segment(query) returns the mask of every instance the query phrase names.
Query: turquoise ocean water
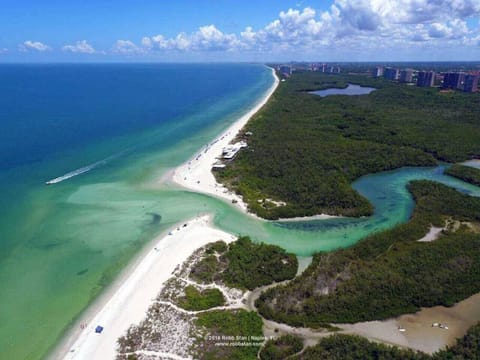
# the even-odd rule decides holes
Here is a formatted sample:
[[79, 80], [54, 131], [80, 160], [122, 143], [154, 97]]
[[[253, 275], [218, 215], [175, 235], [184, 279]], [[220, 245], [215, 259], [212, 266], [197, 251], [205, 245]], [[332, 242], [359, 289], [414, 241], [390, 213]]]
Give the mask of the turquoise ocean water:
[[[355, 188], [370, 199], [377, 209], [373, 217], [358, 219], [342, 219], [289, 223], [273, 223], [261, 222], [243, 214], [221, 200], [179, 189], [167, 184], [159, 184], [158, 179], [168, 170], [182, 163], [255, 104], [273, 82], [271, 71], [264, 66], [244, 64], [214, 65], [135, 64], [125, 65], [0, 65], [0, 269], [0, 339], [1, 359], [38, 359], [43, 357], [73, 323], [75, 319], [152, 238], [178, 222], [199, 214], [212, 213], [217, 227], [238, 234], [249, 234], [255, 239], [279, 245], [300, 255], [351, 245], [369, 233], [389, 228], [408, 219], [414, 204], [404, 185], [413, 179], [426, 178], [443, 182], [476, 196], [480, 195], [480, 189], [443, 175], [443, 168], [409, 168], [363, 177], [354, 183]], [[65, 180], [49, 186], [45, 182], [63, 176]]]

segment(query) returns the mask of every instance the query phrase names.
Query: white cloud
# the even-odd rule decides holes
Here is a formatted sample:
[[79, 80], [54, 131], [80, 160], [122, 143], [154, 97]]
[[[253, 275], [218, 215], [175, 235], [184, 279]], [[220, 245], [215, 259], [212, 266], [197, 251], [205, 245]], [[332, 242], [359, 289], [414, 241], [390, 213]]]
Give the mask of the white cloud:
[[198, 50], [229, 50], [235, 48], [237, 41], [236, 35], [232, 34], [225, 34], [219, 30], [213, 25], [209, 25], [200, 27], [198, 31], [194, 34], [191, 40], [191, 44]]
[[[259, 28], [246, 26], [244, 30], [237, 33], [226, 33], [213, 24], [207, 24], [190, 33], [181, 32], [170, 37], [160, 34], [153, 36], [146, 36], [136, 43], [129, 40], [118, 40], [110, 50], [111, 53], [127, 55], [144, 55], [167, 52], [180, 54], [184, 52], [195, 52], [199, 53], [218, 52], [272, 54], [300, 54], [328, 52], [357, 51], [361, 52], [390, 49], [394, 49], [398, 53], [424, 47], [435, 49], [446, 47], [453, 49], [457, 46], [469, 46], [477, 48], [480, 37], [480, 0], [330, 0], [331, 4], [327, 10], [319, 11], [311, 7], [288, 9], [280, 12], [278, 16]], [[65, 45], [61, 49], [67, 52], [93, 54], [105, 53], [94, 49], [85, 39], [72, 44]], [[42, 52], [52, 50], [49, 46], [38, 41], [28, 40], [18, 46], [18, 50], [23, 52], [32, 51]], [[6, 52], [0, 48], [0, 53]]]
[[283, 43], [298, 43], [298, 41], [315, 39], [319, 37], [324, 27], [324, 22], [315, 20], [316, 16], [316, 12], [314, 9], [307, 7], [302, 11], [290, 9], [286, 12], [280, 12], [279, 17], [280, 18], [273, 21], [257, 33], [257, 38], [261, 41], [265, 42], [276, 41]]
[[427, 46], [442, 46], [446, 41], [450, 45], [462, 45], [471, 44], [480, 34], [480, 27], [474, 30], [467, 25], [467, 19], [480, 16], [480, 0], [334, 0], [327, 11], [319, 12], [310, 7], [281, 11], [278, 16], [263, 27], [256, 29], [250, 26], [238, 33], [225, 33], [212, 24], [199, 27], [197, 31], [189, 34], [183, 32], [169, 38], [161, 34], [142, 38], [139, 46], [127, 40], [119, 40], [114, 48], [115, 52], [124, 54], [164, 52], [181, 52], [236, 51], [281, 53], [290, 52], [294, 54], [298, 51], [308, 52], [317, 49], [346, 48], [350, 49], [369, 50], [399, 47], [417, 46], [421, 43]]
[[6, 48], [0, 48], [0, 54], [4, 54], [9, 52], [10, 51]]
[[66, 45], [62, 47], [62, 50], [68, 52], [79, 53], [92, 54], [96, 52], [96, 50], [85, 40], [80, 40], [82, 41], [78, 41], [73, 45]]
[[480, 16], [480, 1], [474, 0], [335, 0], [328, 11], [312, 19], [323, 31], [323, 43], [321, 35], [311, 39], [303, 37], [309, 46], [345, 43], [351, 45], [359, 45], [368, 46], [373, 43], [383, 43], [388, 42], [399, 45], [405, 45], [411, 42], [425, 41], [433, 45], [441, 45], [440, 41], [448, 40], [451, 42], [456, 39], [460, 44], [462, 39], [472, 37], [479, 33], [479, 29], [473, 30], [468, 28], [466, 21], [467, 18]]
[[113, 48], [113, 52], [116, 53], [126, 55], [135, 55], [142, 54], [146, 52], [144, 48], [138, 47], [136, 44], [129, 40], [117, 40], [117, 41]]
[[373, 31], [378, 29], [382, 24], [382, 16], [373, 4], [373, 1], [353, 1], [337, 0], [332, 7], [337, 8], [333, 12], [343, 27], [363, 31]]
[[226, 34], [222, 32], [213, 25], [207, 25], [201, 27], [195, 32], [191, 34], [180, 33], [173, 38], [167, 39], [162, 35], [158, 35], [150, 37], [144, 37], [142, 40], [142, 44], [145, 49], [156, 51], [161, 50], [194, 51], [208, 51], [231, 50], [239, 43], [235, 34]]
[[244, 41], [249, 42], [251, 43], [255, 41], [255, 37], [256, 35], [252, 27], [249, 26], [245, 28], [245, 31], [241, 32], [240, 35], [243, 40]]
[[152, 45], [152, 40], [148, 37], [143, 37], [141, 41], [142, 44], [145, 48], [150, 49], [152, 48], [153, 44]]
[[26, 52], [30, 50], [41, 52], [47, 51], [52, 49], [50, 47], [42, 43], [43, 42], [27, 40], [22, 44], [19, 45], [19, 50], [23, 52]]
[[435, 20], [451, 18], [463, 18], [477, 16], [480, 14], [480, 2], [477, 0], [335, 0], [335, 4], [337, 4], [341, 7], [347, 7], [343, 4], [351, 4], [353, 8], [357, 8], [366, 9], [379, 16], [386, 21], [390, 23], [405, 24], [413, 24], [434, 22]]

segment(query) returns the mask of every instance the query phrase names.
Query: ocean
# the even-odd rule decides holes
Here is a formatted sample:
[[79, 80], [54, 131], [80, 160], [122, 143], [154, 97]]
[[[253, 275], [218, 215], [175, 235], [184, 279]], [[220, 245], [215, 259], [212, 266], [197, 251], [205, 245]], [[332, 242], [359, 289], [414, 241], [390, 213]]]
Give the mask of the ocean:
[[375, 205], [375, 215], [369, 218], [353, 219], [342, 218], [325, 220], [293, 222], [263, 222], [243, 214], [226, 202], [205, 195], [189, 192], [159, 180], [171, 169], [181, 164], [256, 104], [273, 82], [271, 70], [262, 64], [45, 64], [41, 65], [0, 65], [0, 248], [0, 357], [7, 359], [42, 359], [74, 324], [76, 319], [153, 238], [179, 222], [200, 214], [213, 213], [215, 226], [235, 234], [250, 235], [253, 239], [279, 245], [301, 256], [348, 246], [372, 232], [385, 230], [409, 218], [414, 204], [405, 186], [410, 180], [424, 178], [437, 180], [478, 196], [480, 189], [444, 175], [442, 166], [435, 168], [406, 168], [360, 178], [352, 185]]

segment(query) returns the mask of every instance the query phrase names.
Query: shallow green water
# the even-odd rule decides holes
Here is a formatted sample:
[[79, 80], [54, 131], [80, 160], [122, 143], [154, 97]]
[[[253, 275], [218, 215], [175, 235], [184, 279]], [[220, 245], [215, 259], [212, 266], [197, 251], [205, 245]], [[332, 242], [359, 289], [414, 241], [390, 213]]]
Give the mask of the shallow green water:
[[[192, 70], [187, 66], [175, 70], [166, 65], [160, 67], [160, 72], [177, 71], [177, 75], [194, 79], [197, 75], [188, 72], [206, 71], [206, 76], [221, 76], [227, 80], [195, 85], [183, 90], [193, 92], [209, 88], [201, 102], [194, 103], [177, 117], [171, 117], [155, 126], [145, 124], [141, 129], [106, 138], [99, 137], [86, 146], [74, 146], [49, 156], [43, 155], [10, 168], [2, 168], [0, 172], [1, 195], [0, 210], [0, 318], [0, 359], [41, 359], [100, 291], [106, 287], [119, 272], [146, 243], [174, 223], [192, 216], [200, 205], [197, 199], [188, 199], [179, 193], [155, 190], [144, 184], [158, 178], [167, 170], [180, 164], [250, 108], [272, 83], [271, 70], [258, 65], [198, 65]], [[156, 66], [139, 66], [107, 68], [111, 71], [133, 72], [130, 77], [130, 92], [139, 92], [138, 87], [147, 84], [134, 100], [143, 105], [143, 96], [154, 96], [150, 103], [163, 102], [161, 94], [151, 94], [150, 87], [160, 80], [144, 81], [138, 85], [138, 73], [145, 77], [145, 71], [156, 73]], [[45, 186], [44, 182], [105, 158], [111, 159], [95, 169], [50, 186]], [[41, 129], [41, 114], [48, 121], [56, 121], [54, 104], [46, 106], [41, 98], [38, 105], [47, 108], [46, 115], [33, 112], [32, 122]], [[238, 87], [235, 80], [246, 72], [249, 77]], [[229, 92], [218, 92], [212, 85], [222, 83]], [[100, 119], [108, 126], [116, 123], [113, 114], [111, 119]], [[125, 106], [128, 111], [134, 111], [139, 104], [134, 102]], [[74, 72], [79, 70], [61, 66], [59, 71]], [[139, 121], [150, 116], [145, 111], [138, 115]], [[41, 67], [30, 70], [35, 74], [47, 71]], [[56, 102], [58, 89], [54, 89], [52, 101]], [[24, 94], [27, 90], [20, 88], [18, 94]], [[73, 105], [84, 104], [73, 99]], [[229, 75], [234, 70], [239, 72], [234, 76]], [[88, 71], [99, 71], [96, 67]]]

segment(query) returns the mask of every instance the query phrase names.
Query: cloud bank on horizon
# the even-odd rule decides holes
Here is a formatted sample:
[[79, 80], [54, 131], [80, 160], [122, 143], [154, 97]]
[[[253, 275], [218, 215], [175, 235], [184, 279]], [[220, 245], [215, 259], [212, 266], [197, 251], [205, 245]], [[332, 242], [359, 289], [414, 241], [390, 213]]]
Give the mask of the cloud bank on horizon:
[[96, 50], [85, 40], [80, 40], [82, 41], [78, 41], [73, 45], [66, 45], [62, 47], [62, 50], [67, 52], [78, 53], [92, 54], [96, 52]]
[[52, 49], [48, 46], [42, 43], [43, 42], [35, 41], [28, 40], [23, 43], [18, 45], [18, 49], [20, 52], [24, 52], [33, 51], [43, 52], [51, 50]]
[[[41, 52], [58, 51], [82, 54], [102, 54], [142, 58], [154, 57], [164, 54], [172, 54], [225, 53], [246, 58], [254, 53], [268, 59], [280, 58], [284, 55], [300, 54], [311, 57], [335, 49], [341, 58], [347, 48], [349, 53], [357, 52], [366, 59], [374, 53], [405, 50], [411, 52], [419, 51], [437, 53], [442, 49], [468, 49], [476, 55], [480, 55], [480, 0], [335, 0], [325, 12], [309, 7], [281, 11], [277, 17], [258, 29], [246, 24], [244, 30], [237, 33], [226, 33], [214, 24], [206, 24], [191, 33], [182, 32], [170, 37], [161, 34], [146, 34], [139, 39], [119, 39], [108, 49], [98, 51], [86, 40], [80, 40], [56, 49], [39, 40], [27, 40], [17, 46], [20, 52]], [[3, 48], [1, 53], [8, 53], [7, 49]]]

